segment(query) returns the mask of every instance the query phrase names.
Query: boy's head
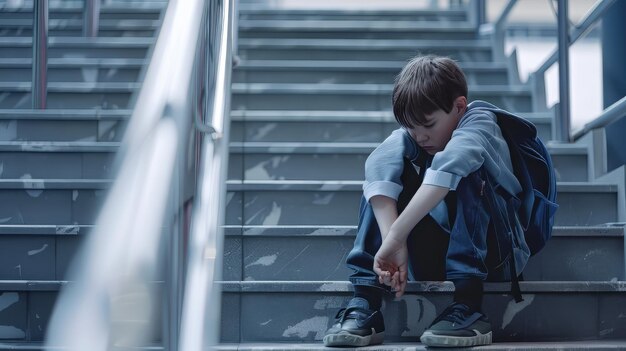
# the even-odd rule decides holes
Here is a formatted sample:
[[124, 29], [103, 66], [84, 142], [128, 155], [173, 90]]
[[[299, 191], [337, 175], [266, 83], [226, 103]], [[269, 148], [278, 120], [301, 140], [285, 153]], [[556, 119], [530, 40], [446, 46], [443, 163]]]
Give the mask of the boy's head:
[[442, 110], [447, 113], [451, 111], [456, 98], [462, 96], [467, 99], [467, 85], [465, 77], [457, 63], [449, 58], [429, 55], [415, 57], [408, 62], [396, 78], [393, 94], [393, 112], [398, 123], [404, 127], [411, 127], [426, 124], [426, 116], [438, 110]]
[[394, 115], [399, 124], [408, 130], [416, 141], [430, 153], [434, 153], [443, 149], [449, 140], [460, 118], [465, 112], [467, 104], [467, 85], [465, 76], [456, 62], [448, 58], [428, 55], [416, 57], [410, 60], [396, 78], [393, 93], [393, 109]]

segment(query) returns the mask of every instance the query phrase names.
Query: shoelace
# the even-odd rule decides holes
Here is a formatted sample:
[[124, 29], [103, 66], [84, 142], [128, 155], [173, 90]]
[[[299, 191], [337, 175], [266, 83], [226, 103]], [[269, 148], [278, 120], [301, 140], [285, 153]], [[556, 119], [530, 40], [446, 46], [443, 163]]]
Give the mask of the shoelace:
[[466, 315], [469, 309], [465, 304], [456, 303], [454, 305], [448, 306], [438, 318], [432, 323], [433, 325], [443, 320], [451, 322], [460, 324], [464, 322], [467, 317]]
[[338, 318], [340, 323], [344, 322], [345, 320], [349, 318], [355, 319], [358, 317], [356, 316], [351, 316], [349, 315], [353, 312], [367, 316], [367, 310], [357, 307], [350, 307], [348, 308], [344, 308], [340, 309], [335, 317], [337, 320]]

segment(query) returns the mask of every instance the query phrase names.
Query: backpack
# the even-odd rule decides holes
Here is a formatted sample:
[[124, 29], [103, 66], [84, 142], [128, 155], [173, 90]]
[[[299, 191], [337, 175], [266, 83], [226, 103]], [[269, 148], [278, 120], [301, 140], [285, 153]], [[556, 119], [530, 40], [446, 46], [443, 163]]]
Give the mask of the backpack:
[[[490, 188], [487, 192], [487, 199], [492, 210], [497, 210], [494, 217], [498, 232], [508, 233], [511, 244], [511, 253], [509, 263], [512, 286], [512, 293], [517, 302], [523, 301], [516, 271], [513, 250], [513, 228], [517, 224], [511, 222], [518, 220], [531, 256], [537, 254], [551, 237], [555, 214], [558, 207], [556, 200], [557, 191], [555, 171], [549, 154], [544, 144], [537, 135], [537, 129], [531, 122], [486, 102], [478, 100], [468, 104], [468, 109], [484, 109], [495, 114], [503, 136], [509, 148], [514, 174], [520, 183], [522, 190], [519, 194], [513, 194], [519, 201], [517, 211], [511, 207], [507, 208], [507, 213], [503, 214], [496, 205], [495, 190]], [[517, 218], [511, 217], [513, 212], [517, 213]]]
[[507, 111], [498, 108], [493, 105], [483, 101], [478, 100], [468, 104], [468, 109], [484, 109], [494, 113], [503, 136], [509, 148], [514, 173], [522, 188], [522, 192], [516, 196], [520, 201], [520, 206], [517, 212], [519, 220], [524, 231], [524, 237], [532, 255], [538, 253], [545, 245], [551, 236], [555, 213], [558, 207], [556, 200], [557, 193], [556, 178], [550, 155], [541, 139], [537, 135], [536, 127], [530, 122]]

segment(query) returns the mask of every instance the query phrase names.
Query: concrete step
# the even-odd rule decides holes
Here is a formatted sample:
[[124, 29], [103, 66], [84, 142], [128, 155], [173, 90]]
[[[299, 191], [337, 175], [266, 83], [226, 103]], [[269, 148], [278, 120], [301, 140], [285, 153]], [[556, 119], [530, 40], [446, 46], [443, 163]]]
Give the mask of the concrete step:
[[120, 142], [0, 142], [0, 156], [2, 154], [0, 179], [111, 179], [115, 154], [120, 146]]
[[374, 10], [366, 9], [293, 9], [264, 7], [257, 5], [249, 5], [241, 4], [239, 10], [240, 20], [336, 20], [334, 21], [355, 20], [370, 21], [375, 20], [384, 21], [403, 21], [422, 22], [426, 21], [440, 23], [444, 22], [451, 23], [458, 23], [467, 20], [467, 12], [461, 9], [455, 10], [414, 10], [404, 9], [400, 10], [386, 9]]
[[[40, 342], [17, 342], [15, 343], [7, 342], [4, 343], [0, 343], [0, 351], [18, 350], [23, 351], [36, 351], [63, 350], [63, 347], [53, 348], [49, 347], [44, 349], [44, 344]], [[161, 351], [165, 349], [161, 346], [149, 346], [139, 347], [135, 346], [131, 349], [142, 351]], [[129, 347], [122, 347], [110, 346], [110, 350], [121, 351]]]
[[[101, 19], [99, 24], [98, 37], [153, 37], [160, 26], [160, 20], [121, 19]], [[83, 19], [50, 19], [48, 25], [49, 33], [49, 37], [68, 36], [79, 37], [83, 35]], [[32, 37], [33, 33], [32, 26], [32, 19], [7, 19], [1, 19], [0, 26], [0, 36], [9, 37]]]
[[[60, 289], [72, 282], [55, 280], [51, 281], [27, 280], [0, 280], [0, 300], [4, 307], [3, 312], [0, 316], [0, 322], [5, 327], [0, 330], [0, 340], [5, 343], [0, 343], [0, 350], [30, 350], [41, 350], [33, 347], [43, 342], [57, 297]], [[156, 345], [137, 349], [142, 350], [163, 350], [159, 347], [161, 336], [161, 323], [154, 323], [154, 333], [149, 336], [151, 344]], [[116, 296], [115, 304], [119, 307], [125, 303], [130, 304], [137, 303], [137, 299], [146, 298], [141, 294], [129, 294], [122, 296]], [[127, 328], [133, 323], [145, 323], [145, 320], [126, 320], [122, 317], [113, 323], [113, 333], [119, 333], [121, 328]], [[154, 317], [157, 321], [162, 319], [161, 310], [156, 309]], [[128, 350], [128, 347], [111, 347], [111, 350]], [[162, 288], [158, 287], [152, 290], [157, 294], [162, 294]], [[52, 350], [62, 350], [67, 349], [62, 347], [56, 347]], [[162, 296], [155, 296], [157, 302]], [[161, 282], [152, 283], [163, 286]], [[10, 348], [14, 346], [18, 348]]]
[[[49, 82], [47, 90], [47, 107], [54, 109], [74, 108], [81, 109], [93, 108], [104, 109], [129, 109], [132, 95], [140, 88], [141, 83], [130, 83], [108, 82], [104, 83], [88, 82]], [[0, 82], [0, 109], [28, 109], [32, 108], [31, 95], [31, 82]]]
[[[54, 304], [58, 291], [65, 283], [57, 281], [35, 281], [21, 280], [19, 281], [0, 281], [0, 299], [5, 307], [0, 317], [0, 322], [4, 327], [0, 332], [0, 340], [8, 342], [43, 342], [45, 334], [46, 326], [50, 318]], [[0, 345], [0, 347], [10, 350], [10, 348]]]
[[[232, 119], [230, 141], [266, 142], [381, 142], [394, 130], [399, 128], [391, 111], [308, 111], [236, 110], [231, 113]], [[553, 115], [547, 111], [546, 113], [521, 113], [520, 115], [537, 125], [539, 136], [544, 140], [551, 140], [551, 135]]]
[[90, 109], [84, 110], [74, 109], [55, 110], [51, 109], [43, 110], [9, 110], [0, 110], [0, 142], [11, 141], [46, 141], [50, 142], [95, 141], [109, 142], [114, 141], [121, 141], [126, 123], [131, 114], [131, 110], [96, 110]]
[[[500, 342], [487, 346], [472, 347], [471, 350], [482, 351], [480, 350], [499, 351], [526, 351], [530, 350], [541, 351], [580, 351], [578, 350], [598, 351], [623, 350], [626, 340], [619, 340], [615, 341], [590, 341], [568, 342], [518, 342], [514, 343]], [[282, 350], [315, 351], [325, 351], [329, 350], [319, 342], [317, 343], [251, 343], [231, 344], [225, 343], [218, 346], [216, 350], [225, 351], [237, 350], [240, 351], [273, 351]], [[386, 342], [382, 345], [364, 347], [360, 347], [359, 350], [368, 351], [426, 351], [434, 349], [425, 346], [419, 343], [402, 343]]]
[[[115, 38], [111, 37], [105, 38], [61, 37], [50, 37], [48, 43], [48, 58], [114, 58], [145, 59], [148, 50], [155, 41], [155, 38]], [[25, 59], [32, 58], [32, 38], [20, 37], [0, 37], [0, 58], [20, 58]]]
[[280, 20], [275, 19], [265, 20], [257, 20], [241, 19], [238, 24], [240, 38], [310, 39], [439, 39], [464, 39], [468, 40], [474, 39], [479, 35], [476, 27], [469, 24], [434, 23], [396, 20], [363, 20], [359, 19], [349, 20], [316, 20], [312, 19]]
[[[224, 280], [231, 281], [323, 281], [346, 280], [353, 272], [345, 264], [346, 257], [352, 248], [356, 234], [356, 226], [227, 226], [225, 230], [226, 236], [224, 258]], [[624, 281], [624, 227], [554, 227], [553, 236], [545, 248], [531, 259], [524, 271], [524, 279], [528, 281]]]
[[[284, 181], [227, 181], [229, 193], [227, 201], [226, 225], [353, 225], [357, 222], [359, 201], [362, 195], [362, 181]], [[555, 216], [555, 225], [564, 226], [593, 226], [617, 221], [617, 205], [618, 189], [617, 185], [576, 182], [560, 182], [558, 186], [558, 202], [560, 206]]]
[[[233, 110], [322, 110], [357, 110], [362, 111], [391, 110], [391, 95], [393, 88], [393, 84], [292, 84], [270, 83], [254, 83], [250, 84], [234, 83], [231, 90], [232, 94], [231, 106]], [[469, 100], [478, 99], [488, 101], [506, 110], [523, 112], [532, 111], [532, 97], [529, 88], [525, 86], [469, 86]]]
[[[377, 147], [380, 143], [302, 143], [248, 142], [242, 143], [232, 142], [231, 146], [230, 167], [229, 179], [260, 180], [323, 180], [327, 179], [340, 180], [362, 180], [364, 176], [365, 161], [371, 152]], [[553, 144], [548, 146], [557, 175], [557, 181], [588, 181], [588, 150], [587, 146]]]
[[92, 230], [92, 226], [66, 225], [0, 225], [0, 250], [2, 254], [0, 258], [2, 265], [0, 269], [0, 280], [39, 280], [43, 281], [66, 280], [68, 268], [85, 239], [88, 232]]
[[[622, 313], [626, 309], [625, 282], [520, 282], [525, 301], [516, 305], [509, 293], [510, 283], [490, 283], [485, 285], [485, 296], [483, 307], [492, 324], [495, 342], [587, 341], [592, 340], [605, 341], [626, 339], [626, 327]], [[338, 309], [345, 305], [352, 295], [350, 283], [343, 281], [337, 282], [329, 281], [294, 282], [269, 281], [265, 282], [227, 282], [223, 284], [222, 343], [303, 343], [320, 342], [326, 329], [332, 324]], [[452, 300], [453, 283], [448, 282], [410, 282], [407, 287], [407, 293], [399, 299], [385, 298], [382, 310], [386, 320], [385, 340], [389, 342], [416, 343], [423, 332], [433, 320]]]
[[0, 224], [11, 225], [27, 224], [32, 225], [81, 225], [94, 223], [99, 209], [106, 196], [107, 190], [110, 186], [111, 181], [91, 180], [54, 180], [50, 179], [42, 180], [23, 178], [25, 179], [0, 180]]
[[[293, 60], [253, 61], [244, 61], [236, 67], [233, 73], [233, 81], [237, 83], [316, 83], [349, 84], [391, 84], [403, 66], [404, 62], [384, 61], [339, 61]], [[465, 74], [468, 85], [508, 85], [507, 66], [503, 63], [466, 63], [459, 63]]]
[[419, 54], [436, 54], [451, 57], [460, 62], [492, 62], [492, 50], [490, 41], [480, 40], [383, 40], [361, 39], [240, 39], [239, 44], [239, 56], [245, 60], [355, 60], [378, 61], [399, 61], [403, 62]]
[[[115, 4], [104, 2], [101, 4], [100, 15], [101, 20], [122, 20], [131, 19], [158, 20], [162, 12], [165, 8], [165, 4], [151, 3], [145, 2], [141, 3], [126, 1], [127, 2]], [[56, 1], [49, 1], [49, 19], [83, 19], [83, 2], [68, 3], [67, 1], [60, 2]], [[23, 19], [32, 20], [33, 17], [32, 8], [33, 1], [20, 1], [20, 4], [4, 4], [0, 3], [0, 20], [11, 19]]]
[[[140, 80], [140, 71], [148, 62], [143, 59], [113, 59], [56, 58], [48, 61], [47, 77], [49, 82], [87, 82], [91, 83], [102, 82], [108, 82], [125, 83], [136, 82]], [[0, 59], [0, 82], [28, 82], [32, 81], [32, 59]]]

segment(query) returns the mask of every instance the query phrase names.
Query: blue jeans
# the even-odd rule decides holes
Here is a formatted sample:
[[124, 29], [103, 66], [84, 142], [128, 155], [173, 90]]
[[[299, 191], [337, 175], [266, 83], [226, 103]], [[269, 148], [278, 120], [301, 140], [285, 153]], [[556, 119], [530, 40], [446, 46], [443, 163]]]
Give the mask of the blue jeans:
[[[482, 168], [461, 180], [456, 190], [449, 193], [444, 200], [448, 210], [449, 229], [437, 222], [429, 215], [420, 221], [411, 232], [407, 239], [410, 261], [410, 279], [422, 281], [437, 281], [463, 279], [472, 277], [492, 281], [507, 281], [511, 278], [508, 264], [511, 253], [511, 240], [504, 235], [496, 235], [484, 193], [488, 184], [486, 171]], [[386, 286], [379, 284], [373, 269], [373, 259], [381, 244], [381, 237], [378, 225], [370, 204], [362, 197], [361, 201], [358, 228], [354, 246], [347, 258], [347, 265], [355, 271], [349, 278], [353, 285], [373, 286], [388, 290]], [[402, 212], [421, 184], [421, 178], [414, 169], [409, 160], [405, 160], [405, 165], [402, 177], [403, 189], [397, 202], [398, 212]], [[507, 200], [496, 192], [498, 204], [504, 208]], [[517, 265], [523, 270], [527, 257], [516, 260]]]

